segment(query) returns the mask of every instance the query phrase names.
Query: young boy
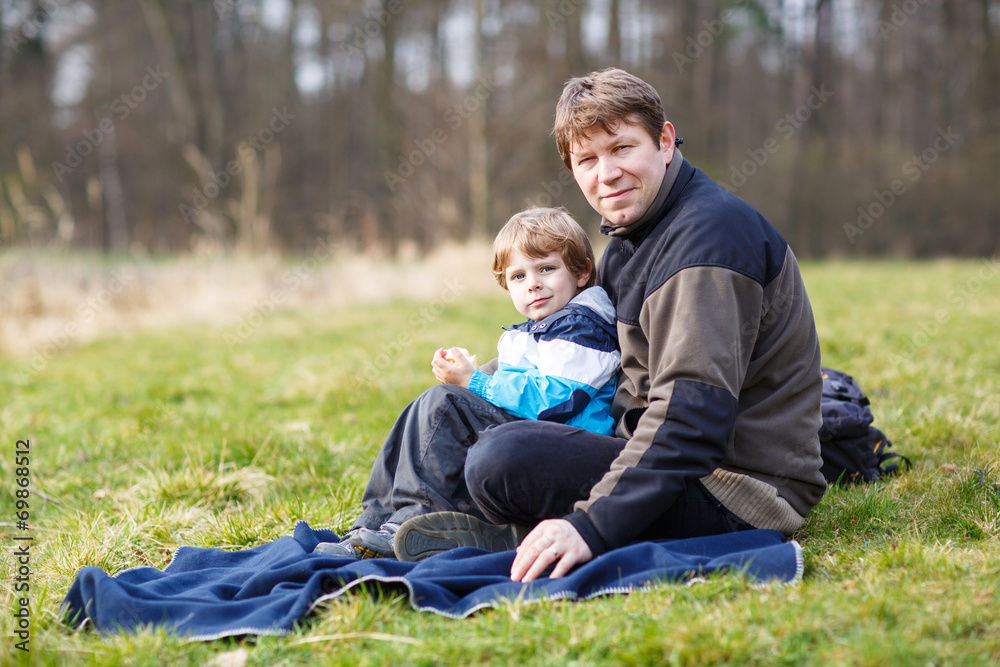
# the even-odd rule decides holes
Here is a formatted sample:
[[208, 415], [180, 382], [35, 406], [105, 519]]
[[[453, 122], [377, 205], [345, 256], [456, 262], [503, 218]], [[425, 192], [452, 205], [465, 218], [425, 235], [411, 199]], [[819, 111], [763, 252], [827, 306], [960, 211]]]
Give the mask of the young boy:
[[[504, 412], [506, 418], [548, 420], [611, 436], [615, 423], [610, 414], [620, 362], [614, 309], [607, 294], [597, 283], [593, 250], [584, 231], [563, 209], [533, 208], [514, 215], [495, 238], [493, 270], [497, 282], [509, 292], [516, 310], [529, 319], [504, 331], [498, 344], [498, 358], [478, 369], [458, 348], [436, 350], [431, 367], [440, 383], [465, 388]], [[391, 515], [377, 530], [357, 524], [340, 543], [322, 543], [315, 550], [332, 554], [367, 557], [393, 557], [393, 538], [402, 521]], [[375, 469], [363, 501], [392, 505], [396, 489], [372, 490], [377, 476]], [[450, 464], [457, 468], [444, 477], [461, 478], [465, 461]], [[396, 470], [390, 471], [382, 485], [396, 481]]]
[[506, 330], [499, 340], [495, 370], [490, 374], [476, 369], [458, 349], [438, 350], [432, 362], [433, 373], [441, 383], [463, 386], [516, 417], [560, 422], [609, 436], [615, 428], [609, 411], [616, 387], [615, 378], [620, 361], [613, 305], [604, 290], [596, 285], [593, 252], [584, 231], [564, 210], [537, 208], [514, 215], [495, 239], [493, 272], [499, 285], [508, 291], [517, 310], [529, 320]]

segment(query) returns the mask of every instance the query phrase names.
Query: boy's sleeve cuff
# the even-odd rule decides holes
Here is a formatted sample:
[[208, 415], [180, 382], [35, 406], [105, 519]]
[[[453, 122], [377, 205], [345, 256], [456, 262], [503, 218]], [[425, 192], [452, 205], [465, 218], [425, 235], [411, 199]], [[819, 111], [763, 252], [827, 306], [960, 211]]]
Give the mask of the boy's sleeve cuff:
[[595, 558], [600, 555], [608, 551], [608, 546], [586, 514], [582, 510], [578, 510], [563, 518], [570, 522], [587, 544]]
[[478, 370], [475, 370], [469, 381], [468, 389], [477, 395], [485, 399], [488, 398], [487, 394], [492, 377]]

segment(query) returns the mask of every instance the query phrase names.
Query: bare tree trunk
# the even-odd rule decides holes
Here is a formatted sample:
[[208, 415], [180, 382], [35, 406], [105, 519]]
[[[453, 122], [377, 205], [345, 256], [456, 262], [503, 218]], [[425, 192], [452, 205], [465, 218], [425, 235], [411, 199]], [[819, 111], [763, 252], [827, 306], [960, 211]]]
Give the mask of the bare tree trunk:
[[[489, 213], [489, 205], [488, 140], [486, 126], [488, 95], [471, 114], [469, 125], [469, 162], [470, 166], [469, 185], [471, 216], [470, 237], [486, 237], [490, 228]], [[486, 71], [485, 38], [481, 31], [484, 12], [484, 0], [474, 0], [475, 13], [476, 69], [480, 77], [489, 76]], [[476, 87], [479, 83], [474, 80], [471, 86]]]
[[[825, 87], [835, 89], [833, 17], [834, 6], [832, 0], [817, 0], [815, 9], [814, 48], [811, 83], [818, 89]], [[829, 118], [835, 110], [835, 104], [822, 113], [813, 114], [802, 129], [803, 141], [809, 136], [813, 128], [820, 137], [827, 138], [829, 128], [835, 124], [829, 123]]]
[[[164, 69], [171, 75], [166, 78], [166, 87], [173, 111], [175, 121], [171, 140], [180, 147], [192, 141], [195, 134], [196, 119], [194, 106], [184, 78], [184, 70], [175, 48], [177, 41], [170, 31], [163, 8], [158, 0], [140, 0], [139, 4]], [[112, 20], [109, 11], [104, 11], [105, 20]]]
[[582, 43], [582, 17], [584, 6], [573, 7], [566, 17], [565, 29], [566, 49], [566, 57], [567, 65], [572, 76], [579, 76], [587, 72], [587, 62]]
[[[982, 59], [983, 67], [978, 81], [979, 95], [978, 106], [986, 126], [992, 128], [992, 135], [995, 143], [992, 151], [993, 159], [993, 173], [1000, 173], [1000, 137], [1000, 84], [1000, 41], [996, 32], [996, 28], [990, 17], [991, 7], [991, 0], [981, 0], [981, 9], [983, 42]], [[1000, 240], [998, 240], [998, 251], [1000, 251]]]
[[273, 215], [276, 202], [277, 184], [281, 163], [281, 151], [279, 142], [274, 142], [265, 147], [260, 187], [259, 204], [257, 215], [257, 226], [255, 234], [260, 250], [264, 250], [270, 247], [274, 241], [273, 235]]
[[118, 162], [117, 140], [114, 132], [109, 132], [99, 146], [99, 174], [101, 189], [104, 224], [104, 251], [125, 251], [128, 247], [128, 226], [125, 209], [125, 203]]
[[237, 248], [246, 253], [250, 254], [264, 249], [258, 245], [259, 241], [257, 233], [260, 173], [260, 158], [254, 153], [248, 151], [240, 153], [239, 160], [241, 165], [242, 183], [242, 190], [238, 208], [238, 217], [236, 221], [237, 233]]
[[218, 64], [213, 43], [213, 35], [216, 29], [215, 20], [216, 14], [209, 3], [195, 1], [191, 6], [194, 37], [196, 49], [196, 66], [202, 120], [203, 152], [215, 166], [223, 165], [229, 158], [223, 154], [223, 123], [224, 115], [218, 78]]
[[[6, 49], [0, 47], [0, 100], [4, 100], [4, 90], [7, 84], [8, 68], [8, 64], [5, 58]], [[6, 3], [0, 3], [0, 45], [7, 44], [7, 33], [5, 15]], [[0, 122], [4, 118], [2, 106], [0, 108]], [[0, 140], [2, 140], [2, 134], [0, 134]]]
[[[698, 32], [697, 27], [698, 5], [697, 0], [682, 0], [673, 7], [673, 12], [677, 22], [670, 22], [674, 26], [671, 40], [675, 47], [671, 51], [685, 53], [688, 46], [686, 38], [694, 38]], [[695, 69], [698, 64], [696, 60], [685, 67], [682, 72], [678, 72], [676, 77], [678, 89], [677, 103], [679, 115], [691, 119], [697, 118], [694, 109], [694, 101], [695, 97], [694, 88]], [[696, 128], [690, 126], [684, 129], [684, 133], [688, 135], [690, 142]]]
[[620, 67], [622, 54], [622, 43], [620, 13], [620, 0], [611, 0], [609, 8], [608, 35], [608, 43], [607, 56], [611, 65]]
[[[395, 71], [396, 37], [398, 18], [389, 20], [382, 28], [383, 57], [376, 66], [375, 95], [377, 107], [376, 112], [379, 118], [377, 139], [381, 149], [382, 165], [389, 166], [400, 152], [402, 131], [396, 111], [395, 96]], [[381, 239], [385, 244], [391, 254], [395, 254], [400, 241], [409, 231], [401, 228], [402, 222], [395, 199], [387, 190], [383, 180], [378, 173], [373, 175], [377, 190], [376, 205], [380, 220]], [[383, 9], [386, 3], [382, 2]]]
[[[692, 99], [695, 114], [691, 117], [701, 119], [688, 129], [689, 134], [694, 134], [695, 142], [698, 151], [707, 152], [710, 138], [713, 130], [711, 120], [712, 115], [711, 96], [711, 88], [715, 65], [715, 54], [720, 45], [712, 44], [702, 52], [701, 58], [691, 67], [692, 87]], [[708, 9], [713, 21], [717, 15], [717, 0], [704, 0], [704, 6]]]

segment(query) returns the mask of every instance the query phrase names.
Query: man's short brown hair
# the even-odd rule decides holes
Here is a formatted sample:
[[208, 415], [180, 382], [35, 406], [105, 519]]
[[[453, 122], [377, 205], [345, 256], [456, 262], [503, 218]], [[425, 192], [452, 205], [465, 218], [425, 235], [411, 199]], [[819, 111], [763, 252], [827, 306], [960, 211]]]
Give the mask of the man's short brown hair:
[[515, 214], [498, 233], [493, 244], [493, 273], [499, 285], [507, 290], [506, 271], [510, 264], [512, 251], [516, 250], [529, 258], [540, 259], [555, 251], [559, 251], [565, 265], [575, 278], [579, 278], [589, 270], [590, 276], [585, 288], [595, 286], [598, 280], [595, 258], [591, 243], [585, 231], [563, 208], [546, 208], [534, 207]]
[[611, 134], [620, 121], [642, 126], [652, 138], [655, 144], [659, 146], [662, 129], [666, 119], [660, 98], [655, 89], [643, 80], [621, 69], [609, 68], [569, 80], [565, 85], [557, 106], [553, 131], [561, 158], [566, 166], [571, 169], [570, 145], [582, 139], [596, 126]]

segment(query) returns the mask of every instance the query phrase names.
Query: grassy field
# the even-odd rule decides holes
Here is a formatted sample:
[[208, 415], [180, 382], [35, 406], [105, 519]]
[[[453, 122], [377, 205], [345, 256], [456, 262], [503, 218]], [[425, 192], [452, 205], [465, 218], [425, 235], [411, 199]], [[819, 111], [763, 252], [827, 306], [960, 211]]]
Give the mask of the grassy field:
[[[986, 261], [919, 263], [816, 263], [803, 266], [819, 328], [825, 364], [854, 374], [873, 400], [876, 423], [915, 464], [913, 472], [875, 485], [830, 491], [797, 536], [805, 551], [805, 578], [798, 586], [754, 589], [733, 575], [690, 586], [665, 585], [643, 593], [579, 603], [512, 604], [458, 621], [412, 611], [402, 598], [355, 594], [322, 607], [293, 635], [189, 644], [155, 631], [109, 640], [62, 626], [56, 612], [79, 567], [95, 564], [111, 572], [138, 565], [165, 566], [177, 545], [245, 548], [286, 536], [297, 519], [342, 532], [357, 513], [370, 464], [395, 416], [408, 401], [433, 382], [428, 359], [438, 346], [461, 345], [489, 359], [502, 325], [518, 319], [504, 297], [390, 303], [351, 308], [281, 310], [225, 325], [203, 324], [104, 337], [58, 353], [39, 371], [26, 358], [0, 357], [0, 426], [6, 454], [0, 460], [0, 531], [3, 579], [0, 663], [115, 665], [222, 664], [627, 664], [997, 664], [1000, 660], [1000, 347], [1000, 263]], [[28, 655], [14, 649], [14, 541], [15, 441], [31, 439], [31, 515], [31, 641]]]

